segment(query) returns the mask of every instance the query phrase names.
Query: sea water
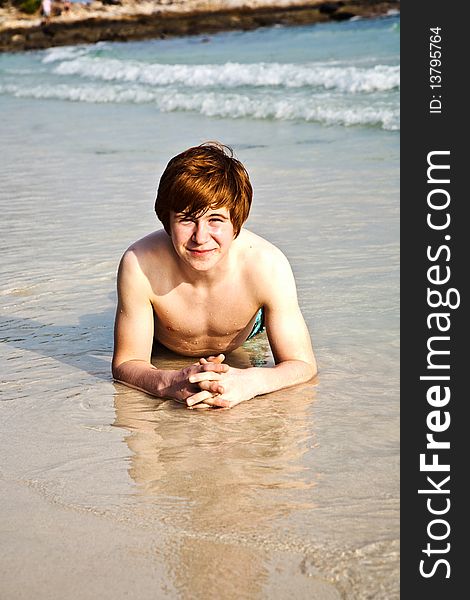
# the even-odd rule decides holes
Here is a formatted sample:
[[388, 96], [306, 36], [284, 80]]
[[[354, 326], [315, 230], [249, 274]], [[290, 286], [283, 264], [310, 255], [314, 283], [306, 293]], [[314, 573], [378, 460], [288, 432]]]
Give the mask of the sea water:
[[[0, 55], [1, 162], [0, 277], [1, 437], [2, 477], [28, 485], [53, 503], [154, 531], [169, 580], [168, 597], [173, 598], [398, 598], [398, 348], [398, 257], [399, 17], [300, 27], [276, 27], [206, 36], [57, 48], [42, 51]], [[290, 259], [296, 278], [300, 304], [314, 343], [320, 370], [319, 383], [292, 388], [247, 402], [230, 411], [189, 411], [170, 401], [160, 401], [113, 382], [110, 374], [117, 263], [130, 243], [160, 226], [152, 210], [159, 176], [171, 156], [204, 140], [219, 140], [230, 145], [249, 170], [255, 192], [248, 228], [277, 244]], [[265, 335], [248, 342], [231, 364], [273, 364]], [[156, 360], [163, 368], [184, 365], [188, 361], [169, 355]]]

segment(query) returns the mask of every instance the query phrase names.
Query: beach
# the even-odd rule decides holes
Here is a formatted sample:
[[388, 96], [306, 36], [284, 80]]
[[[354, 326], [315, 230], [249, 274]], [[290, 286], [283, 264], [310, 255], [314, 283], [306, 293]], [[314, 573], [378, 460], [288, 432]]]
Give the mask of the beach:
[[[121, 42], [105, 41], [2, 54], [0, 64], [0, 105], [5, 156], [0, 165], [1, 196], [0, 355], [1, 552], [0, 597], [11, 600], [162, 598], [171, 600], [242, 599], [396, 600], [399, 593], [399, 14], [376, 18]], [[311, 335], [319, 365], [318, 381], [249, 400], [229, 411], [190, 411], [173, 401], [155, 399], [111, 380], [117, 266], [124, 251], [135, 240], [160, 227], [152, 208], [160, 175], [171, 156], [205, 140], [219, 140], [230, 145], [249, 171], [254, 190], [253, 206], [246, 227], [277, 245], [289, 259], [296, 279], [300, 305]], [[231, 366], [270, 366], [274, 362], [264, 333], [227, 358]], [[182, 368], [188, 359], [160, 352], [154, 363], [163, 368]]]
[[94, 43], [105, 40], [122, 41], [184, 35], [207, 34], [229, 30], [249, 30], [271, 25], [301, 25], [332, 21], [341, 21], [353, 18], [371, 18], [399, 11], [400, 3], [396, 0], [354, 0], [331, 2], [320, 0], [277, 0], [269, 3], [265, 0], [165, 0], [122, 0], [106, 3], [100, 1], [68, 3], [65, 10], [63, 1], [55, 0], [50, 18], [44, 19], [38, 11], [30, 15], [10, 6], [0, 8], [0, 51], [17, 51], [83, 43]]

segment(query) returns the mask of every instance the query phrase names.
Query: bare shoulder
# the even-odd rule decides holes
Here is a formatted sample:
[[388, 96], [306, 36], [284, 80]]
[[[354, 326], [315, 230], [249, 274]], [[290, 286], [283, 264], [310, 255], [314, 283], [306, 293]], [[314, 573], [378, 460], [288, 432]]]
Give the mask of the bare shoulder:
[[253, 263], [253, 270], [259, 274], [261, 270], [264, 272], [267, 267], [276, 271], [290, 270], [289, 261], [283, 252], [276, 246], [272, 243], [258, 235], [243, 228], [239, 236], [243, 258]]
[[159, 229], [134, 242], [126, 251], [126, 253], [131, 253], [141, 259], [145, 259], [150, 256], [153, 259], [159, 255], [167, 251], [169, 243], [169, 236], [163, 229]]
[[168, 236], [164, 230], [159, 230], [149, 234], [133, 243], [124, 253], [121, 259], [120, 266], [120, 272], [127, 273], [137, 276], [139, 275], [148, 277], [150, 272], [155, 272], [159, 265], [163, 265], [167, 260], [169, 240]]
[[243, 263], [247, 272], [247, 277], [255, 288], [259, 291], [260, 295], [266, 297], [290, 287], [295, 286], [291, 266], [285, 254], [275, 245], [262, 237], [247, 230], [243, 229], [239, 235]]

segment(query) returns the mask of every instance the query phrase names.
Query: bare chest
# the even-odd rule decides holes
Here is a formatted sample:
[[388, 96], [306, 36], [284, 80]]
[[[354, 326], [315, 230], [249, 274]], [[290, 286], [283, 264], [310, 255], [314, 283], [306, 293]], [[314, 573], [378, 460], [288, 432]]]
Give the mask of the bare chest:
[[164, 296], [156, 297], [153, 302], [155, 317], [155, 338], [169, 349], [182, 354], [193, 356], [202, 356], [215, 353], [229, 352], [240, 346], [246, 339], [251, 331], [258, 308], [256, 301], [242, 285], [232, 285], [207, 293], [200, 293], [183, 284]]

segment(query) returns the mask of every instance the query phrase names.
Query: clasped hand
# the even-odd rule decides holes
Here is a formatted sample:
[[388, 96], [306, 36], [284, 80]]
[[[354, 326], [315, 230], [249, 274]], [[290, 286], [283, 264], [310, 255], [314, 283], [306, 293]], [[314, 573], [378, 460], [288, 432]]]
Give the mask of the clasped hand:
[[255, 394], [251, 392], [247, 375], [247, 370], [230, 367], [222, 362], [226, 358], [222, 353], [217, 356], [212, 356], [207, 359], [201, 358], [197, 364], [205, 366], [204, 370], [189, 375], [188, 380], [190, 384], [197, 385], [200, 391], [189, 396], [185, 399], [186, 403], [189, 408], [207, 408], [211, 407], [230, 408], [245, 400], [252, 398]]

